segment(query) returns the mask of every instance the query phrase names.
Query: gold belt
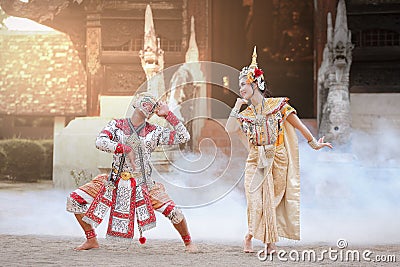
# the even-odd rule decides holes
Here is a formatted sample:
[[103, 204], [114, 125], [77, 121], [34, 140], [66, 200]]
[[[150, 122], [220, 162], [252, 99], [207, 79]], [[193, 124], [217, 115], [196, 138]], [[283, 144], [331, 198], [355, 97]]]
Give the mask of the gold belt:
[[[140, 176], [140, 172], [136, 172], [136, 171], [132, 173], [130, 172], [124, 171], [126, 172], [121, 172], [120, 177], [124, 180], [128, 180], [135, 177], [139, 177]], [[113, 172], [116, 173], [118, 173], [118, 170], [114, 168], [113, 167]]]
[[121, 172], [120, 177], [122, 178], [120, 179], [126, 180], [130, 180], [128, 179], [132, 178], [132, 176], [130, 172]]
[[[126, 172], [122, 172], [121, 171], [120, 176], [123, 180], [128, 180], [133, 177], [131, 173], [129, 172], [128, 172], [124, 171]], [[118, 173], [118, 170], [115, 168], [114, 169], [113, 167], [112, 172], [116, 174]]]

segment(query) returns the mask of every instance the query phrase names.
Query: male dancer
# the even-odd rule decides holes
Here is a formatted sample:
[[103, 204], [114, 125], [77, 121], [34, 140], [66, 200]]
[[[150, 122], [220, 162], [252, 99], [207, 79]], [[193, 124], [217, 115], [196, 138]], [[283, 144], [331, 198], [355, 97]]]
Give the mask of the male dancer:
[[[174, 226], [181, 236], [187, 252], [196, 252], [197, 248], [192, 242], [184, 215], [167, 194], [163, 185], [152, 180], [151, 175], [152, 170], [150, 164], [151, 152], [159, 145], [173, 145], [187, 142], [190, 138], [189, 133], [185, 127], [169, 109], [167, 104], [158, 101], [150, 93], [141, 93], [135, 97], [133, 103], [134, 111], [131, 118], [111, 120], [96, 138], [96, 148], [113, 154], [112, 170], [110, 175], [103, 174], [96, 177], [90, 182], [73, 191], [67, 199], [67, 211], [72, 212], [85, 232], [86, 241], [75, 249], [80, 250], [86, 250], [99, 247], [94, 228], [101, 222], [108, 208], [111, 208], [110, 218], [107, 235], [113, 237], [132, 238], [135, 214], [141, 236], [144, 230], [152, 229], [155, 225], [155, 219], [154, 210], [161, 212], [170, 219]], [[174, 130], [151, 124], [146, 121], [154, 113], [164, 118], [173, 126]], [[140, 237], [139, 242], [144, 243], [146, 238]]]

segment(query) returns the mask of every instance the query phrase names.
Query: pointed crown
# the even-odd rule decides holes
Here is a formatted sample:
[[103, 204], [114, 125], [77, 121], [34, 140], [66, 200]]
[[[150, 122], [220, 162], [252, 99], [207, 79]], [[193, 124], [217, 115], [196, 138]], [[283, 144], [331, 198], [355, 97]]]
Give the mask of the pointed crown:
[[260, 90], [264, 90], [265, 88], [264, 77], [263, 72], [262, 70], [258, 68], [257, 59], [257, 55], [256, 46], [254, 46], [251, 63], [249, 66], [243, 67], [239, 75], [239, 79], [242, 79], [243, 77], [247, 77], [246, 83], [250, 84], [254, 82], [257, 82], [257, 84]]

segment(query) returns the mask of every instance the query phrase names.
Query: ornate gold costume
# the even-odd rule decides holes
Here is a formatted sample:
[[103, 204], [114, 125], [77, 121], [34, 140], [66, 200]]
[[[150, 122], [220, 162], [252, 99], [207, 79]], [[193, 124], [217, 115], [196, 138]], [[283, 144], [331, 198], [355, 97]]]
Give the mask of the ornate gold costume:
[[300, 240], [300, 191], [298, 145], [295, 131], [293, 126], [285, 120], [294, 110], [288, 103], [288, 98], [265, 98], [262, 103], [255, 107], [251, 105], [237, 116], [242, 130], [249, 142], [250, 149], [246, 164], [245, 175], [245, 188], [248, 207], [248, 222], [249, 234], [265, 243], [272, 243], [278, 241], [278, 236], [296, 240]]

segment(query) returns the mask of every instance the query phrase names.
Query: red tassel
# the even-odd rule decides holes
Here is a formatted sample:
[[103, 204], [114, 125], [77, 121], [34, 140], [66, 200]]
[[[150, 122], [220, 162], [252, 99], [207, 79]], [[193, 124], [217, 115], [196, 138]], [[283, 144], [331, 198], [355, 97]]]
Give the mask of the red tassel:
[[140, 243], [143, 244], [146, 242], [146, 238], [144, 237], [140, 237], [139, 240]]

